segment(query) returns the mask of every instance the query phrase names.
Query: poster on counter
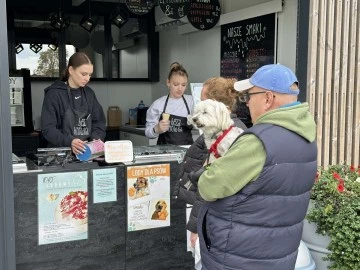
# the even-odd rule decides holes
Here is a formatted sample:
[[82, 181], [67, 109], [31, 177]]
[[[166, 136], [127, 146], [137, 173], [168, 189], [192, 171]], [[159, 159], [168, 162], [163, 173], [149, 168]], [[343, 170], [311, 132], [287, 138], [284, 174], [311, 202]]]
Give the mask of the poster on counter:
[[81, 172], [68, 172], [62, 173], [40, 174], [38, 176], [38, 224], [39, 245], [79, 240], [88, 239], [88, 174], [86, 170]]
[[128, 231], [135, 231], [170, 226], [170, 164], [155, 164], [157, 165], [135, 166], [127, 167], [127, 196], [128, 202], [127, 217]]
[[117, 201], [117, 193], [116, 172], [116, 168], [108, 168], [106, 169], [99, 169], [93, 170], [93, 202], [96, 203], [101, 203], [106, 202]]

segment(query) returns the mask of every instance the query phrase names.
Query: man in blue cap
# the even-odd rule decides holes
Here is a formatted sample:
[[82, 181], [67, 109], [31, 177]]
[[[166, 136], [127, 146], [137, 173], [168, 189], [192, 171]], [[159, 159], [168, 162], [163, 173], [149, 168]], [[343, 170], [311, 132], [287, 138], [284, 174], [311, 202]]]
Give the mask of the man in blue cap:
[[299, 93], [297, 77], [289, 68], [279, 64], [271, 64], [259, 68], [250, 79], [236, 82], [234, 87], [239, 93], [241, 101], [245, 102], [249, 108], [254, 126], [242, 134], [223, 157], [214, 161], [211, 165], [199, 178], [198, 186], [201, 196], [209, 203], [201, 209], [198, 218], [198, 229], [203, 269], [284, 270], [294, 269], [303, 226], [312, 187], [316, 175], [317, 165], [316, 126], [307, 103], [301, 103], [296, 100]]

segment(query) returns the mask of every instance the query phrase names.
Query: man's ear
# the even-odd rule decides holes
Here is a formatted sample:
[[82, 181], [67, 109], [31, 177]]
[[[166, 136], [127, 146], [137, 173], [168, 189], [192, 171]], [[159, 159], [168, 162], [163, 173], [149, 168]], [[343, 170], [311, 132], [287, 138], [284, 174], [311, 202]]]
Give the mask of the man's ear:
[[267, 110], [272, 107], [274, 103], [274, 99], [275, 97], [271, 91], [268, 91], [265, 93], [266, 99], [265, 107], [266, 109]]

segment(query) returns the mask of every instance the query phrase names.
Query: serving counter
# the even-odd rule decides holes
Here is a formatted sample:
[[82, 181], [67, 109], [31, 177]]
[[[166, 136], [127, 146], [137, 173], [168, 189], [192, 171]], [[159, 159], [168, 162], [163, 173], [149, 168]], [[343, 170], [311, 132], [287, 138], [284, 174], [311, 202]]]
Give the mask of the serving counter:
[[[137, 126], [125, 125], [127, 126], [123, 126], [119, 127], [120, 135], [120, 140], [131, 140], [134, 146], [151, 145], [156, 145], [157, 143], [157, 138], [153, 139], [150, 139], [145, 136], [145, 126]], [[199, 134], [199, 130], [195, 129], [192, 129], [192, 136], [194, 141], [198, 138]]]
[[[177, 151], [167, 152], [164, 156], [156, 155], [152, 158], [139, 158], [130, 163], [110, 165], [93, 162], [85, 163], [73, 163], [52, 167], [42, 167], [38, 170], [14, 174], [15, 241], [16, 245], [16, 269], [68, 269], [101, 270], [112, 269], [144, 269], [148, 270], [175, 269], [193, 269], [194, 261], [186, 246], [186, 208], [185, 204], [172, 198], [171, 194], [174, 188], [179, 166]], [[79, 195], [83, 200], [86, 195], [88, 217], [82, 223], [68, 223], [70, 217], [63, 212], [57, 214], [65, 199], [64, 194]], [[138, 196], [129, 191], [134, 189], [136, 181], [146, 178], [149, 183], [149, 190]], [[160, 201], [167, 203], [167, 215], [154, 217]], [[148, 157], [155, 153], [148, 152], [142, 154]]]

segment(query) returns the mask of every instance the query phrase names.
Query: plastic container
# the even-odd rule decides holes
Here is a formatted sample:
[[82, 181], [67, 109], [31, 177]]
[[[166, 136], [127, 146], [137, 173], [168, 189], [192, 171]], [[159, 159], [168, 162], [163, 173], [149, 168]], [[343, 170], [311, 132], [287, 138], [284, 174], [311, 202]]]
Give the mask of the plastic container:
[[129, 124], [132, 126], [136, 126], [137, 124], [137, 116], [138, 108], [133, 108], [135, 109], [129, 109]]
[[[304, 220], [304, 224], [302, 238], [303, 241], [309, 250], [310, 253], [317, 266], [317, 270], [326, 270], [330, 267], [331, 263], [328, 261], [324, 261], [323, 258], [327, 256], [331, 252], [327, 248], [330, 242], [330, 238], [317, 233], [316, 232], [317, 227], [315, 223], [311, 223], [307, 220]], [[310, 201], [309, 207], [312, 207], [312, 203]]]
[[142, 99], [138, 105], [138, 109], [142, 109], [146, 107]]
[[76, 155], [77, 158], [81, 161], [86, 161], [91, 160], [100, 156], [104, 154], [104, 142], [103, 142], [100, 140], [94, 140], [96, 141], [92, 141], [85, 144], [85, 151], [81, 154]]

